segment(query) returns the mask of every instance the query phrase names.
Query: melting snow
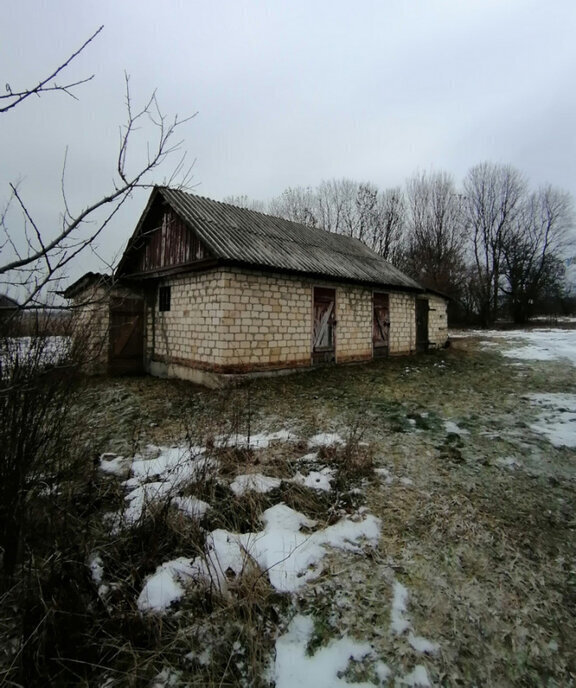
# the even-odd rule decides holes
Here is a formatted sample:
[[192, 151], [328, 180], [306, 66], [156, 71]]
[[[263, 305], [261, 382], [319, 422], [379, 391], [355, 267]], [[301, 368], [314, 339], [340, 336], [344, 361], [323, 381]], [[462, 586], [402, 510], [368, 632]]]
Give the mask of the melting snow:
[[171, 498], [176, 506], [190, 515], [201, 517], [208, 507], [206, 503], [191, 497], [181, 497], [178, 492], [195, 480], [200, 479], [215, 472], [216, 463], [204, 455], [204, 449], [200, 447], [185, 448], [181, 447], [160, 447], [148, 446], [147, 453], [159, 452], [157, 456], [153, 458], [139, 455], [133, 460], [131, 468], [133, 476], [122, 483], [128, 491], [126, 497], [126, 506], [123, 516], [127, 523], [137, 523], [147, 505], [162, 499]]
[[311, 528], [317, 525], [314, 521], [281, 503], [263, 512], [264, 530], [258, 533], [235, 534], [219, 529], [210, 533], [207, 539], [205, 554], [193, 560], [182, 558], [163, 564], [147, 580], [138, 601], [138, 607], [143, 611], [163, 611], [183, 595], [182, 581], [189, 578], [214, 587], [225, 593], [229, 575], [240, 576], [248, 562], [253, 560], [266, 572], [273, 587], [282, 592], [293, 592], [321, 573], [321, 561], [326, 553], [326, 545], [349, 551], [360, 551], [358, 542], [365, 539], [370, 545], [375, 545], [379, 539], [380, 521], [373, 516], [367, 515], [359, 521], [345, 518], [333, 525], [310, 534], [299, 532], [302, 527]]
[[310, 448], [317, 447], [339, 445], [345, 445], [345, 440], [337, 433], [320, 433], [315, 435], [309, 439], [308, 444]]
[[312, 471], [305, 476], [298, 472], [293, 479], [294, 482], [316, 490], [329, 491], [331, 490], [331, 482], [335, 475], [335, 470], [328, 467], [326, 467], [318, 471]]
[[423, 665], [417, 665], [411, 673], [402, 678], [399, 679], [399, 683], [404, 685], [411, 686], [415, 688], [429, 688], [431, 684], [428, 677], [426, 669]]
[[335, 686], [353, 686], [357, 688], [373, 688], [373, 683], [350, 683], [340, 676], [347, 668], [351, 660], [359, 661], [371, 655], [372, 651], [368, 644], [358, 642], [346, 637], [338, 640], [333, 640], [327, 645], [319, 649], [312, 655], [307, 654], [308, 645], [314, 631], [314, 623], [312, 617], [297, 615], [292, 621], [286, 633], [276, 640], [276, 656], [270, 679], [275, 682], [276, 688], [331, 688]]
[[230, 485], [231, 490], [239, 497], [249, 491], [262, 493], [266, 493], [280, 486], [281, 480], [277, 478], [263, 475], [258, 473], [248, 474], [238, 475]]
[[173, 603], [181, 599], [185, 591], [182, 583], [192, 578], [195, 572], [189, 560], [184, 557], [180, 557], [174, 560], [163, 563], [156, 569], [155, 573], [148, 577], [143, 589], [138, 598], [137, 603], [139, 611], [147, 611], [160, 612], [165, 610]]
[[530, 426], [533, 431], [545, 435], [555, 447], [576, 447], [576, 394], [532, 394], [527, 397], [542, 409], [538, 422]]
[[428, 654], [433, 654], [437, 653], [439, 649], [439, 645], [430, 641], [425, 638], [420, 636], [416, 636], [412, 633], [409, 633], [408, 637], [408, 641], [411, 646], [418, 652]]
[[172, 498], [172, 503], [180, 510], [192, 518], [201, 519], [210, 507], [209, 504], [201, 500], [191, 496], [187, 497], [177, 496]]
[[282, 430], [272, 433], [262, 433], [251, 435], [235, 434], [218, 437], [215, 442], [215, 446], [220, 447], [233, 447], [250, 449], [261, 449], [269, 447], [270, 444], [276, 442], [288, 442], [298, 440], [297, 436], [286, 430]]
[[113, 454], [102, 454], [100, 458], [100, 468], [103, 472], [121, 477], [128, 473], [129, 469], [128, 463], [124, 457]]
[[90, 557], [88, 563], [91, 573], [92, 579], [96, 585], [101, 585], [103, 580], [103, 575], [104, 571], [103, 562], [101, 556], [95, 551]]
[[504, 356], [526, 360], [538, 360], [545, 361], [567, 359], [572, 365], [576, 365], [576, 330], [566, 330], [554, 328], [547, 328], [528, 331], [473, 331], [466, 334], [493, 339], [519, 340], [519, 346], [502, 352]]
[[394, 478], [392, 475], [390, 470], [384, 467], [374, 469], [375, 474], [377, 475], [387, 483], [385, 484], [390, 484], [393, 482]]
[[396, 634], [400, 635], [410, 628], [410, 622], [407, 613], [407, 605], [409, 594], [407, 588], [399, 582], [395, 580], [393, 587], [393, 596], [391, 612], [391, 618], [390, 629]]
[[444, 426], [445, 430], [448, 433], [456, 434], [461, 436], [470, 434], [468, 430], [460, 428], [455, 422], [448, 420], [444, 422]]
[[518, 468], [521, 468], [522, 464], [518, 461], [512, 457], [503, 457], [496, 459], [495, 463], [499, 466], [508, 469], [514, 470]]

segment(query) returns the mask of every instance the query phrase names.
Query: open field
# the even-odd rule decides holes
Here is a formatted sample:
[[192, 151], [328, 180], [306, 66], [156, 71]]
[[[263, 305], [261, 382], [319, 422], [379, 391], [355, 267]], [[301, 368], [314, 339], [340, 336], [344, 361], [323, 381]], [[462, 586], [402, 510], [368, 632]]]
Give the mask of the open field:
[[[576, 340], [573, 330], [544, 333], [477, 333], [456, 338], [450, 349], [421, 356], [254, 381], [225, 391], [206, 391], [181, 382], [147, 378], [88, 381], [75, 403], [73, 421], [93, 454], [102, 498], [86, 556], [99, 599], [112, 619], [120, 615], [141, 629], [130, 637], [130, 653], [117, 647], [94, 685], [220, 685], [333, 686], [337, 685], [568, 686], [576, 684], [576, 369], [569, 357]], [[139, 556], [132, 544], [140, 527]], [[159, 528], [143, 528], [149, 515]]]

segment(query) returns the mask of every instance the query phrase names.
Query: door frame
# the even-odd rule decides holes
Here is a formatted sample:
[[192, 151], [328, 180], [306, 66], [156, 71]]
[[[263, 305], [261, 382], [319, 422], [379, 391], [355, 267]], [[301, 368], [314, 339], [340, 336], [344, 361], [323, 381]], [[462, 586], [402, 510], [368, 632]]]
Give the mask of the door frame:
[[[139, 375], [144, 373], [144, 353], [145, 349], [144, 340], [145, 330], [144, 326], [145, 312], [145, 303], [143, 298], [136, 296], [124, 297], [112, 296], [109, 303], [109, 340], [108, 373], [112, 375]], [[122, 355], [128, 347], [128, 353]]]
[[416, 343], [416, 352], [421, 353], [428, 351], [429, 345], [429, 312], [430, 310], [428, 298], [417, 298], [415, 300]]
[[[336, 316], [336, 288], [328, 287], [312, 286], [311, 345], [311, 357], [313, 365], [318, 365], [335, 362], [336, 360], [336, 327], [337, 323]], [[323, 332], [328, 334], [329, 344], [320, 347], [317, 343], [320, 337], [323, 337]], [[317, 320], [320, 316], [325, 322]]]
[[[372, 340], [373, 358], [385, 357], [389, 355], [390, 343], [390, 302], [389, 293], [385, 292], [375, 291], [372, 294]], [[377, 308], [385, 309], [386, 315], [383, 321], [377, 315]]]

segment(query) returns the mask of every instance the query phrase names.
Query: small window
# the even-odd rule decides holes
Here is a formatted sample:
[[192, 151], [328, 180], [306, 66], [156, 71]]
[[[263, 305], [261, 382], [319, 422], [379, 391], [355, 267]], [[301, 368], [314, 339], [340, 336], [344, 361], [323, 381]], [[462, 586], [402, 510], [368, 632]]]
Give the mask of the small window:
[[163, 286], [159, 288], [158, 296], [159, 300], [159, 311], [170, 311], [171, 307], [171, 286]]

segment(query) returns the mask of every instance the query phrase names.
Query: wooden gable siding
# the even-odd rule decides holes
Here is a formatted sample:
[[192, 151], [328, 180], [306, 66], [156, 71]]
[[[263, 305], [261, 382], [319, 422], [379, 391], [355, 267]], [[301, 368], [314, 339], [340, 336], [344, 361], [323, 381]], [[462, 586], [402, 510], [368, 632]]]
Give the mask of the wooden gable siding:
[[181, 265], [201, 260], [209, 257], [204, 247], [195, 235], [172, 211], [168, 210], [162, 214], [159, 226], [155, 227], [144, 232], [143, 236], [144, 242], [138, 253], [135, 268], [135, 272], [149, 272], [164, 268]]

